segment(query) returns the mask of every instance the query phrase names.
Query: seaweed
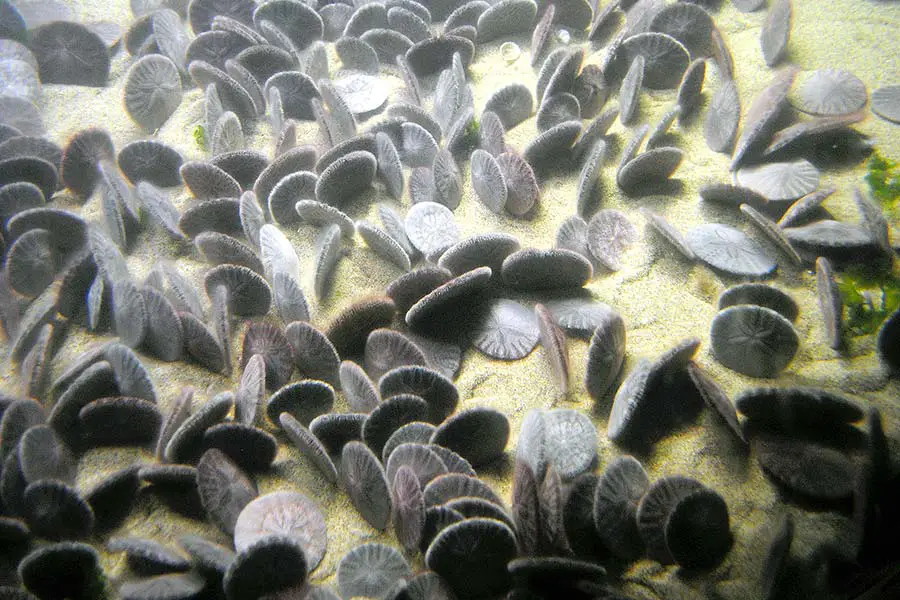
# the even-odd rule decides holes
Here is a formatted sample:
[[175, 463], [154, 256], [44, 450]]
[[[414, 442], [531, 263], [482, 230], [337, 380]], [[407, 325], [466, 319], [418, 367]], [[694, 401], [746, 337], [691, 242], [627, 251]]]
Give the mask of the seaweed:
[[900, 281], [895, 273], [891, 272], [876, 275], [860, 270], [841, 273], [838, 285], [847, 312], [844, 324], [845, 332], [852, 336], [857, 336], [875, 333], [880, 327], [884, 320], [900, 307]]
[[192, 134], [196, 144], [201, 150], [206, 151], [207, 149], [207, 142], [206, 131], [204, 125], [199, 124], [194, 127]]
[[[838, 285], [848, 316], [844, 322], [845, 332], [852, 336], [857, 336], [875, 333], [880, 327], [884, 320], [900, 307], [900, 274], [893, 262], [890, 268], [874, 270], [870, 267], [859, 267], [843, 272], [840, 277]], [[868, 171], [864, 178], [868, 185], [872, 196], [881, 208], [889, 222], [895, 222], [900, 216], [900, 163], [882, 156], [876, 149], [867, 163]]]
[[868, 185], [872, 195], [882, 208], [889, 220], [895, 220], [900, 214], [900, 164], [893, 160], [883, 157], [876, 149], [868, 161], [868, 172], [864, 178]]

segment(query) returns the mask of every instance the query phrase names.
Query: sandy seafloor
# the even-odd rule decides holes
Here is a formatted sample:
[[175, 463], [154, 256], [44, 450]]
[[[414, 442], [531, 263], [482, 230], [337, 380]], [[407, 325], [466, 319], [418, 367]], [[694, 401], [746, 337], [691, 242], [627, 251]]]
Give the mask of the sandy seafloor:
[[[707, 336], [719, 293], [734, 282], [699, 264], [689, 264], [647, 233], [628, 253], [621, 272], [597, 274], [588, 286], [595, 297], [621, 311], [627, 326], [627, 370], [643, 357], [652, 359], [685, 338], [696, 336], [704, 341], [696, 358], [732, 396], [745, 387], [764, 384], [821, 386], [840, 391], [881, 410], [895, 460], [900, 449], [900, 381], [888, 379], [874, 353], [874, 335], [853, 339], [842, 354], [827, 347], [815, 295], [815, 275], [809, 268], [795, 269], [736, 210], [702, 204], [696, 191], [703, 183], [729, 180], [729, 157], [709, 151], [703, 140], [703, 106], [699, 118], [672, 128], [672, 139], [687, 155], [676, 175], [683, 189], [676, 195], [625, 198], [613, 183], [618, 155], [609, 160], [603, 172], [603, 207], [623, 209], [643, 232], [639, 207], [652, 208], [684, 232], [697, 223], [714, 221], [736, 226], [766, 246], [780, 263], [773, 285], [788, 292], [802, 308], [796, 326], [802, 342], [797, 356], [776, 380], [756, 380], [728, 370], [711, 357]], [[686, 474], [721, 492], [728, 504], [736, 544], [721, 566], [710, 573], [688, 578], [646, 559], [622, 574], [622, 588], [636, 597], [704, 598], [710, 585], [725, 598], [752, 598], [774, 515], [791, 511], [798, 525], [792, 554], [801, 560], [811, 557], [816, 546], [826, 539], [838, 540], [849, 521], [835, 512], [810, 513], [784, 503], [752, 457], [746, 457], [719, 419], [706, 410], [694, 426], [672, 434], [641, 459], [653, 480], [665, 475]], [[504, 460], [478, 472], [509, 501], [517, 431], [528, 409], [571, 406], [591, 415], [599, 429], [599, 469], [622, 452], [604, 436], [611, 396], [594, 403], [585, 392], [583, 381], [587, 342], [568, 339], [573, 376], [570, 395], [559, 398], [544, 351], [539, 347], [523, 360], [507, 363], [490, 360], [473, 350], [466, 351], [457, 384], [461, 393], [460, 409], [478, 405], [497, 407], [509, 416], [513, 431]], [[806, 70], [822, 67], [845, 68], [857, 74], [869, 88], [900, 83], [900, 4], [855, 0], [794, 0], [793, 28], [786, 61]], [[364, 541], [380, 541], [400, 547], [392, 533], [377, 533], [354, 510], [344, 492], [326, 482], [303, 456], [283, 439], [272, 473], [257, 478], [260, 493], [292, 488], [313, 497], [327, 514], [328, 552], [310, 581], [335, 585], [335, 567], [347, 550]], [[134, 60], [123, 51], [115, 57], [107, 89], [46, 85], [40, 104], [51, 139], [62, 145], [77, 130], [97, 126], [108, 129], [118, 147], [147, 135], [122, 110], [123, 75]], [[551, 247], [559, 224], [575, 211], [576, 171], [543, 182], [540, 209], [531, 221], [491, 213], [475, 199], [468, 180], [468, 163], [462, 163], [466, 193], [455, 215], [463, 236], [498, 230], [516, 234], [524, 246]], [[323, 326], [355, 297], [379, 293], [402, 272], [374, 254], [357, 236], [336, 269], [332, 293], [314, 307], [313, 324]], [[758, 39], [765, 13], [740, 14], [726, 0], [716, 18], [733, 53], [743, 111], [773, 76], [762, 60]], [[478, 46], [470, 72], [477, 115], [494, 89], [517, 80], [534, 89], [536, 70], [529, 66], [529, 35], [513, 38], [524, 52], [510, 65], [499, 54], [500, 41]], [[179, 535], [193, 531], [230, 546], [227, 536], [210, 524], [180, 517], [146, 494], [122, 528], [112, 534], [146, 536], [173, 545]], [[238, 386], [240, 368], [230, 379], [181, 362], [166, 364], [141, 353], [156, 385], [162, 410], [167, 411], [184, 384], [196, 387], [195, 406], [220, 391]], [[178, 247], [158, 229], [144, 230], [127, 260], [134, 276], [141, 279], [158, 259], [169, 258], [199, 282], [206, 267], [192, 246]], [[202, 117], [202, 92], [196, 88], [188, 90], [179, 109], [157, 134], [191, 160], [204, 158], [191, 133]], [[99, 449], [88, 453], [80, 460], [77, 487], [87, 490], [111, 472], [135, 461], [153, 461], [152, 452], [134, 449]], [[823, 172], [821, 186], [834, 184], [839, 191], [824, 203], [838, 218], [857, 219], [850, 189], [863, 185], [864, 165]], [[80, 21], [113, 20], [126, 28], [132, 19], [127, 0], [72, 1]], [[873, 137], [883, 155], [900, 159], [900, 128], [870, 115], [856, 128]], [[111, 338], [89, 334], [81, 326], [72, 328], [52, 367], [55, 376], [90, 343]], [[312, 303], [312, 227], [285, 231], [302, 258], [304, 290]], [[674, 101], [674, 91], [641, 93], [638, 123], [654, 123]], [[374, 189], [345, 208], [352, 218], [377, 222], [376, 201], [390, 201], [379, 182]], [[80, 206], [73, 197], [61, 191], [53, 204], [78, 210], [88, 219], [100, 220], [98, 196]], [[272, 156], [274, 136], [264, 118], [247, 135], [250, 144]], [[521, 150], [537, 133], [533, 117], [508, 133], [506, 141]], [[114, 584], [128, 575], [123, 556], [103, 554], [103, 565]], [[6, 364], [0, 384], [5, 391], [19, 391], [18, 373]], [[400, 99], [401, 82], [394, 68], [381, 69], [393, 89], [391, 101]], [[720, 84], [714, 68], [707, 68], [704, 103]], [[612, 130], [618, 140], [617, 153], [634, 130], [617, 123]], [[243, 327], [239, 321], [233, 325], [233, 356], [238, 360]], [[302, 127], [303, 142], [317, 142], [315, 123]], [[600, 62], [602, 49], [588, 45], [586, 62]], [[181, 189], [174, 198], [181, 209], [191, 202]], [[329, 44], [332, 74], [340, 66]], [[334, 410], [349, 410], [340, 395]], [[414, 568], [423, 568], [419, 555], [411, 559]], [[90, 540], [100, 549], [106, 538]]]

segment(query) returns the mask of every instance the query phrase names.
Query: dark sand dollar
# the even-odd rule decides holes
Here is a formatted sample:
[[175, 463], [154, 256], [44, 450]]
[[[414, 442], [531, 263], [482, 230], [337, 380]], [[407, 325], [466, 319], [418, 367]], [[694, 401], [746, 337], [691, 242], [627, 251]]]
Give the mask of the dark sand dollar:
[[887, 85], [879, 88], [873, 91], [871, 101], [872, 112], [884, 119], [896, 123], [900, 123], [900, 85]]
[[581, 255], [571, 251], [562, 249], [542, 250], [525, 248], [511, 254], [503, 261], [502, 274], [505, 284], [517, 290], [542, 290], [575, 288], [580, 287], [589, 281], [593, 273], [591, 263]]
[[194, 244], [206, 261], [213, 265], [226, 264], [234, 264], [244, 266], [260, 274], [265, 271], [263, 265], [252, 249], [236, 239], [230, 236], [216, 232], [209, 231], [201, 233], [194, 238]]
[[827, 68], [814, 71], [804, 78], [798, 90], [798, 98], [795, 102], [795, 106], [804, 112], [816, 115], [828, 116], [845, 115], [856, 112], [865, 106], [867, 99], [867, 93], [865, 85], [859, 78], [849, 71], [838, 69]]
[[[91, 590], [104, 585], [105, 580], [98, 553], [93, 547], [84, 543], [67, 541], [45, 545], [36, 549], [25, 556], [19, 564], [17, 572], [25, 588], [39, 597], [82, 597]], [[20, 596], [9, 596], [13, 598], [31, 598], [31, 594]]]
[[205, 447], [219, 449], [235, 462], [241, 468], [252, 473], [266, 471], [271, 467], [277, 452], [277, 441], [271, 434], [252, 426], [232, 422], [213, 425], [204, 432], [203, 441]]
[[896, 311], [886, 319], [879, 330], [877, 338], [877, 350], [880, 358], [889, 368], [895, 371], [900, 370], [900, 344], [896, 343], [900, 332], [900, 311]]
[[301, 588], [305, 584], [308, 570], [304, 547], [292, 537], [280, 535], [271, 535], [263, 538], [237, 554], [225, 573], [222, 583], [227, 600], [258, 597]]
[[317, 417], [310, 422], [309, 432], [317, 438], [332, 457], [339, 457], [344, 446], [351, 441], [361, 441], [361, 429], [367, 415], [363, 413], [327, 413]]
[[757, 305], [772, 309], [780, 314], [791, 322], [796, 322], [799, 312], [799, 308], [795, 300], [785, 292], [775, 287], [766, 284], [756, 283], [744, 283], [726, 289], [720, 296], [718, 300], [718, 309], [722, 310], [731, 306], [742, 305]]
[[231, 313], [238, 315], [263, 315], [267, 313], [271, 305], [271, 290], [263, 278], [249, 268], [235, 265], [223, 264], [208, 270], [204, 280], [207, 294], [211, 296], [213, 291], [217, 286], [222, 285], [228, 290], [227, 301]]
[[791, 0], [774, 0], [766, 16], [760, 35], [760, 44], [764, 60], [769, 67], [774, 66], [779, 63], [786, 53], [791, 31], [792, 19], [792, 5]]
[[644, 547], [638, 531], [636, 515], [639, 502], [650, 486], [650, 480], [641, 463], [632, 456], [627, 455], [615, 458], [607, 467], [597, 482], [594, 499], [594, 526], [600, 538], [613, 554], [624, 560], [634, 560], [643, 553]]
[[514, 127], [531, 116], [533, 109], [533, 98], [530, 89], [522, 83], [510, 83], [493, 92], [486, 102], [484, 110], [496, 114], [507, 131]]
[[373, 181], [376, 171], [376, 159], [371, 153], [364, 151], [353, 151], [337, 160], [322, 172], [315, 186], [316, 200], [339, 208], [351, 198], [356, 196], [368, 188]]
[[680, 149], [673, 147], [657, 147], [639, 154], [624, 164], [617, 174], [617, 182], [620, 187], [627, 192], [634, 192], [666, 182], [678, 168], [683, 161], [684, 153]]
[[401, 553], [393, 547], [377, 543], [364, 543], [350, 550], [340, 561], [337, 568], [338, 587], [343, 598], [361, 597], [377, 598], [384, 597], [398, 581], [412, 576], [412, 571]]
[[245, 474], [225, 455], [217, 449], [210, 449], [204, 453], [197, 465], [197, 486], [202, 504], [215, 524], [225, 533], [232, 534], [241, 511], [258, 495], [255, 483]]
[[252, 25], [252, 15], [256, 4], [250, 0], [192, 0], [189, 4], [187, 13], [191, 27], [195, 34], [199, 34], [205, 31], [209, 30], [215, 17], [219, 16], [229, 17], [245, 25]]
[[82, 85], [97, 87], [106, 86], [110, 68], [110, 57], [106, 45], [96, 34], [83, 25], [69, 21], [54, 21], [38, 27], [31, 32], [30, 47], [39, 65], [41, 83], [48, 84]]
[[646, 545], [648, 556], [664, 564], [672, 564], [674, 560], [666, 544], [665, 532], [668, 519], [678, 503], [690, 495], [701, 491], [705, 489], [701, 483], [693, 479], [682, 476], [670, 476], [658, 480], [650, 486], [638, 505], [637, 514], [637, 524], [640, 535]]
[[279, 491], [263, 495], [256, 498], [244, 507], [237, 519], [234, 534], [236, 552], [242, 552], [259, 540], [271, 535], [283, 535], [294, 538], [303, 546], [309, 570], [314, 570], [324, 557], [327, 545], [327, 530], [324, 516], [319, 507], [307, 496], [298, 492], [286, 491]]
[[148, 318], [146, 305], [140, 290], [134, 283], [128, 280], [123, 280], [112, 284], [112, 308], [116, 332], [122, 343], [131, 348], [137, 348], [143, 341], [146, 335]]
[[52, 479], [43, 479], [31, 483], [25, 488], [23, 498], [23, 517], [32, 532], [41, 537], [52, 540], [77, 539], [88, 537], [93, 529], [95, 518], [91, 507], [78, 493], [75, 489], [60, 481]]
[[849, 497], [852, 493], [854, 474], [857, 468], [847, 455], [836, 449], [827, 446], [795, 439], [766, 435], [755, 438], [753, 443], [760, 466], [765, 472], [790, 491], [815, 500], [833, 501]]
[[638, 231], [623, 212], [612, 209], [604, 209], [597, 212], [591, 219], [588, 225], [587, 236], [587, 245], [593, 257], [607, 268], [614, 271], [620, 269], [622, 255], [638, 238]]
[[[442, 530], [431, 543], [425, 557], [426, 565], [445, 579], [451, 588], [458, 593], [470, 593], [478, 596], [498, 594], [506, 591], [510, 584], [510, 577], [506, 569], [507, 562], [516, 556], [517, 550], [514, 532], [506, 525], [493, 519], [473, 518], [451, 525]], [[479, 550], [472, 552], [473, 547]]]
[[148, 445], [156, 441], [156, 434], [162, 422], [162, 415], [154, 403], [139, 398], [127, 397], [114, 397], [95, 400], [84, 406], [78, 413], [78, 424], [87, 443], [92, 446]]
[[343, 358], [362, 354], [368, 334], [375, 329], [388, 326], [396, 311], [396, 307], [390, 298], [382, 297], [371, 297], [356, 302], [345, 309], [335, 318], [325, 332], [338, 354]]
[[724, 499], [715, 491], [706, 489], [689, 495], [677, 503], [667, 519], [665, 527], [665, 537], [666, 545], [676, 563], [686, 568], [711, 568], [720, 562], [731, 548], [732, 538], [730, 530], [728, 509]]
[[117, 159], [118, 164], [123, 173], [133, 184], [138, 185], [142, 180], [159, 187], [171, 187], [179, 185], [181, 181], [179, 170], [184, 158], [174, 148], [157, 140], [148, 139], [134, 141], [124, 146], [119, 152]]
[[162, 293], [150, 287], [145, 287], [141, 290], [147, 317], [147, 327], [143, 341], [144, 347], [152, 354], [163, 361], [172, 362], [181, 357], [184, 344], [184, 340], [179, 318], [174, 307]]
[[417, 421], [423, 421], [428, 413], [429, 406], [422, 398], [413, 394], [399, 394], [387, 398], [376, 407], [367, 417], [363, 424], [362, 433], [363, 440], [376, 456], [380, 456], [387, 440], [395, 430], [406, 424]]
[[273, 325], [265, 323], [251, 323], [245, 333], [242, 346], [241, 366], [246, 366], [251, 358], [256, 355], [262, 355], [266, 367], [265, 374], [266, 385], [271, 389], [277, 389], [285, 384], [292, 374], [294, 365], [292, 348], [284, 332], [279, 328]]
[[560, 92], [544, 99], [537, 113], [537, 126], [539, 131], [544, 131], [556, 125], [566, 121], [580, 119], [582, 115], [582, 110], [578, 99], [572, 94], [565, 92]]
[[[163, 458], [166, 462], [181, 463], [194, 462], [202, 452], [203, 434], [206, 429], [224, 420], [225, 416], [233, 407], [233, 395], [229, 392], [223, 392], [213, 397], [204, 404], [193, 414], [182, 419], [181, 411], [172, 414], [181, 422], [171, 434], [165, 446]], [[220, 453], [222, 457], [227, 459], [224, 454]]]
[[719, 224], [711, 223], [697, 226], [689, 231], [685, 236], [688, 243], [699, 259], [713, 268], [735, 276], [757, 278], [771, 275], [777, 267], [777, 263], [767, 255], [762, 247], [756, 242], [738, 230]]
[[406, 51], [405, 56], [406, 61], [415, 75], [421, 77], [436, 73], [450, 66], [454, 54], [459, 54], [465, 68], [472, 62], [474, 51], [474, 43], [466, 38], [448, 34], [439, 36], [431, 37], [414, 44]]
[[793, 358], [799, 346], [798, 335], [789, 321], [771, 309], [750, 305], [741, 305], [727, 308], [719, 313], [713, 320], [710, 336], [713, 354], [721, 363], [733, 370], [754, 377], [771, 378], [777, 376]]
[[486, 408], [473, 408], [461, 412], [444, 422], [435, 432], [431, 439], [432, 443], [438, 444], [456, 452], [476, 467], [490, 463], [503, 455], [510, 433], [509, 421], [505, 415], [497, 410]]
[[189, 561], [179, 553], [170, 549], [160, 542], [147, 538], [127, 536], [129, 537], [112, 537], [106, 544], [108, 550], [113, 553], [124, 552], [129, 566], [135, 572], [142, 575], [158, 575], [170, 572], [188, 571], [191, 565]]
[[502, 0], [479, 15], [476, 27], [478, 32], [477, 39], [479, 43], [488, 42], [504, 36], [522, 33], [526, 33], [530, 31], [537, 12], [537, 4], [532, 0]]
[[341, 482], [355, 508], [371, 526], [378, 530], [385, 530], [390, 519], [392, 507], [388, 483], [383, 469], [378, 459], [366, 445], [357, 441], [350, 441], [343, 447], [341, 459]]
[[651, 89], [676, 89], [682, 77], [690, 62], [690, 57], [687, 50], [681, 43], [671, 36], [664, 33], [651, 32], [637, 34], [625, 39], [616, 51], [615, 66], [614, 70], [620, 78], [636, 56], [640, 55], [644, 57], [646, 62], [644, 72], [643, 85]]
[[503, 360], [517, 360], [525, 357], [533, 350], [539, 340], [539, 330], [537, 320], [532, 311], [525, 306], [512, 300], [499, 299], [492, 301], [472, 335], [475, 347], [491, 358]]
[[549, 129], [532, 140], [524, 149], [522, 154], [525, 159], [534, 169], [539, 171], [548, 168], [558, 160], [560, 155], [565, 156], [569, 154], [573, 145], [582, 132], [581, 120], [564, 122]]
[[550, 37], [556, 9], [555, 4], [548, 4], [532, 33], [531, 42], [531, 66], [536, 67], [541, 59]]
[[504, 259], [513, 252], [517, 251], [520, 247], [518, 239], [511, 235], [503, 233], [488, 233], [467, 238], [448, 249], [441, 257], [438, 265], [448, 270], [457, 276], [479, 267], [486, 266], [496, 273], [500, 271]]
[[435, 186], [435, 192], [434, 197], [435, 201], [446, 206], [452, 210], [457, 208], [462, 198], [462, 190], [463, 186], [461, 174], [452, 153], [447, 148], [438, 150], [432, 165], [432, 170]]
[[440, 423], [450, 415], [455, 410], [459, 400], [459, 393], [455, 385], [448, 379], [432, 368], [410, 365], [396, 368], [385, 374], [379, 381], [379, 391], [382, 398], [386, 399], [398, 394], [415, 395], [425, 400], [428, 407], [427, 421], [433, 423]]
[[301, 220], [318, 227], [322, 227], [332, 224], [337, 224], [341, 229], [342, 234], [347, 238], [351, 237], [355, 232], [355, 226], [353, 221], [344, 213], [338, 209], [329, 205], [313, 200], [301, 200], [294, 205], [294, 209]]
[[505, 132], [505, 128], [496, 113], [486, 110], [481, 114], [479, 135], [480, 139], [480, 148], [488, 152], [495, 157], [506, 151]]

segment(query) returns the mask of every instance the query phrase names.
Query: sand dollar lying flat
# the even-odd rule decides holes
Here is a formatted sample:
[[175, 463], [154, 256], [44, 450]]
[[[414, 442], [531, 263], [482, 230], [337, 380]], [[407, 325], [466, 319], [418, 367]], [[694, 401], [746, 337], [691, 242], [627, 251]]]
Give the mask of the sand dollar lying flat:
[[773, 274], [777, 267], [777, 263], [767, 255], [760, 245], [740, 231], [721, 224], [710, 223], [697, 226], [685, 234], [688, 244], [700, 260], [712, 267], [735, 276], [754, 277], [762, 277]]
[[539, 331], [536, 319], [532, 311], [520, 303], [510, 300], [499, 299], [491, 303], [483, 319], [473, 334], [473, 344], [482, 352], [490, 357], [502, 360], [517, 360], [525, 357], [534, 349], [539, 338]]
[[354, 114], [363, 114], [372, 112], [384, 105], [388, 97], [388, 88], [380, 78], [362, 73], [353, 73], [334, 80], [334, 85], [340, 95]]
[[324, 516], [318, 506], [306, 496], [297, 492], [279, 491], [257, 497], [244, 507], [237, 519], [234, 532], [235, 548], [240, 553], [263, 537], [274, 534], [286, 535], [297, 539], [304, 548], [308, 563], [309, 570], [314, 570], [324, 556], [327, 544], [327, 530]]
[[767, 378], [776, 377], [794, 357], [799, 346], [799, 339], [797, 333], [789, 321], [773, 310], [758, 306], [748, 305], [740, 305], [727, 308], [719, 313], [713, 320], [710, 335], [712, 351], [717, 360], [731, 369], [750, 376]]
[[406, 215], [405, 223], [410, 242], [426, 256], [445, 250], [459, 241], [459, 230], [453, 219], [453, 214], [446, 206], [433, 202], [421, 202], [413, 206]]
[[858, 111], [865, 106], [867, 95], [865, 84], [851, 72], [844, 70], [827, 68], [814, 71], [803, 80], [798, 91], [798, 98], [795, 104], [800, 110], [811, 114], [827, 116], [844, 115]]
[[760, 194], [771, 201], [794, 200], [815, 191], [818, 186], [820, 173], [818, 169], [807, 160], [799, 160], [794, 162], [772, 163], [742, 168], [737, 171], [736, 177], [739, 184]]
[[621, 268], [622, 253], [638, 239], [638, 231], [623, 212], [612, 209], [604, 209], [599, 211], [592, 217], [588, 226], [587, 237], [588, 247], [593, 257], [607, 268], [614, 271]]

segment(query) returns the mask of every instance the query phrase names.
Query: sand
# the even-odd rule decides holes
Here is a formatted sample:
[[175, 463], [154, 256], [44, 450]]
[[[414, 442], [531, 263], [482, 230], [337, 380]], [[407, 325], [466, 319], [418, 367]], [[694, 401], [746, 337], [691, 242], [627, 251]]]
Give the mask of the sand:
[[[698, 222], [715, 221], [738, 227], [763, 243], [779, 259], [780, 271], [773, 284], [791, 295], [802, 308], [796, 325], [801, 341], [799, 354], [777, 380], [757, 381], [724, 368], [709, 354], [708, 333], [719, 293], [736, 282], [678, 258], [670, 248], [657, 246], [648, 232], [626, 255], [622, 271], [596, 276], [587, 287], [596, 297], [620, 311], [627, 325], [627, 370], [641, 358], [653, 359], [686, 337], [699, 337], [703, 343], [696, 359], [731, 394], [760, 384], [815, 385], [840, 391], [881, 411], [889, 437], [900, 440], [900, 383], [887, 378], [874, 354], [873, 336], [854, 338], [841, 355], [827, 348], [815, 296], [815, 275], [808, 269], [794, 269], [734, 210], [702, 204], [696, 190], [706, 182], [729, 180], [729, 157], [711, 152], [702, 139], [702, 116], [672, 129], [672, 140], [687, 156], [676, 175], [682, 189], [675, 195], [628, 198], [614, 184], [616, 157], [603, 168], [603, 207], [622, 209], [643, 230], [639, 207], [647, 207], [665, 216], [683, 232]], [[751, 598], [774, 516], [788, 512], [798, 521], [793, 555], [808, 558], [819, 541], [845, 534], [847, 520], [833, 513], [808, 513], [783, 503], [754, 460], [745, 457], [717, 418], [707, 412], [691, 427], [672, 434], [641, 458], [652, 478], [686, 473], [720, 492], [727, 501], [736, 542], [731, 554], [717, 570], [694, 578], [680, 576], [677, 569], [641, 560], [622, 575], [623, 588], [636, 597], [703, 598], [712, 586], [725, 598]], [[457, 383], [462, 397], [460, 408], [489, 405], [508, 414], [513, 430], [505, 458], [480, 473], [508, 500], [517, 432], [527, 410], [567, 406], [590, 413], [599, 430], [599, 468], [623, 451], [605, 439], [611, 397], [592, 402], [583, 385], [587, 342], [568, 340], [573, 376], [569, 396], [559, 398], [544, 351], [539, 347], [524, 360], [510, 363], [491, 361], [473, 351], [466, 352]], [[858, 0], [794, 0], [793, 30], [786, 61], [806, 70], [834, 66], [855, 72], [871, 89], [900, 81], [899, 5]], [[392, 533], [377, 533], [358, 515], [343, 492], [326, 482], [297, 450], [282, 444], [272, 473], [258, 478], [260, 493], [283, 489], [301, 490], [321, 505], [327, 514], [329, 545], [327, 555], [310, 580], [333, 585], [337, 562], [352, 546], [369, 540], [398, 545]], [[121, 110], [123, 76], [134, 59], [121, 52], [114, 60], [108, 88], [101, 89], [46, 85], [40, 105], [52, 140], [62, 144], [76, 131], [95, 125], [109, 130], [117, 147], [147, 135]], [[475, 199], [464, 163], [465, 193], [455, 217], [464, 236], [500, 229], [518, 236], [524, 246], [551, 247], [559, 224], [575, 211], [576, 172], [557, 175], [542, 184], [541, 204], [532, 220], [492, 214]], [[313, 306], [313, 324], [323, 327], [344, 307], [362, 295], [380, 293], [401, 271], [372, 253], [357, 236], [338, 265], [331, 295]], [[530, 67], [529, 39], [522, 35], [479, 46], [470, 73], [477, 115], [494, 89], [516, 80], [533, 88], [537, 72]], [[762, 60], [758, 38], [765, 13], [741, 14], [725, 2], [716, 19], [736, 59], [736, 78], [744, 109], [773, 76]], [[118, 534], [146, 536], [171, 544], [183, 533], [198, 533], [229, 546], [229, 538], [210, 524], [182, 518], [145, 493]], [[160, 407], [166, 412], [185, 384], [197, 389], [195, 404], [238, 384], [240, 368], [230, 379], [180, 362], [165, 364], [142, 354], [157, 387]], [[159, 230], [145, 230], [127, 260], [134, 276], [140, 280], [157, 260], [171, 260], [198, 282], [206, 268], [193, 248], [175, 245]], [[157, 137], [178, 149], [188, 160], [206, 157], [191, 134], [203, 115], [201, 90], [189, 89], [176, 113], [160, 130]], [[152, 453], [133, 449], [103, 449], [88, 452], [79, 463], [78, 488], [89, 489], [111, 472], [135, 461], [152, 462]], [[839, 191], [824, 204], [842, 219], [857, 220], [851, 194], [852, 186], [863, 186], [864, 164], [824, 172], [821, 185], [835, 185]], [[132, 18], [126, 1], [89, 0], [72, 2], [81, 21], [112, 20], [126, 28]], [[900, 128], [869, 115], [856, 129], [872, 137], [883, 155], [900, 159]], [[312, 302], [313, 228], [303, 226], [285, 231], [300, 255], [304, 288]], [[112, 337], [91, 335], [76, 326], [55, 359], [53, 373], [58, 374], [91, 343]], [[380, 186], [347, 206], [349, 216], [377, 222], [375, 202], [388, 201], [403, 214], [409, 199], [393, 204]], [[637, 123], [655, 123], [673, 102], [674, 92], [642, 92]], [[97, 196], [82, 205], [64, 191], [55, 197], [54, 205], [78, 210], [89, 220], [101, 220]], [[245, 135], [252, 146], [270, 155], [274, 147], [269, 123], [262, 119]], [[534, 117], [508, 133], [507, 142], [521, 150], [536, 134]], [[102, 563], [113, 584], [128, 575], [123, 557], [104, 553]], [[511, 65], [499, 55], [500, 43], [512, 39], [524, 50]], [[0, 383], [5, 392], [19, 391], [19, 377], [7, 364]], [[719, 84], [714, 68], [707, 68], [704, 104]], [[395, 100], [402, 84], [394, 69], [384, 69]], [[620, 149], [633, 130], [618, 123], [612, 128]], [[233, 355], [239, 359], [243, 323], [233, 325]], [[306, 123], [297, 138], [316, 143], [315, 125]], [[588, 47], [586, 62], [600, 62], [601, 49]], [[181, 189], [174, 197], [181, 210], [191, 202]], [[347, 403], [339, 397], [335, 411], [348, 411]], [[331, 72], [340, 65], [330, 47]], [[410, 561], [421, 569], [420, 555]]]

